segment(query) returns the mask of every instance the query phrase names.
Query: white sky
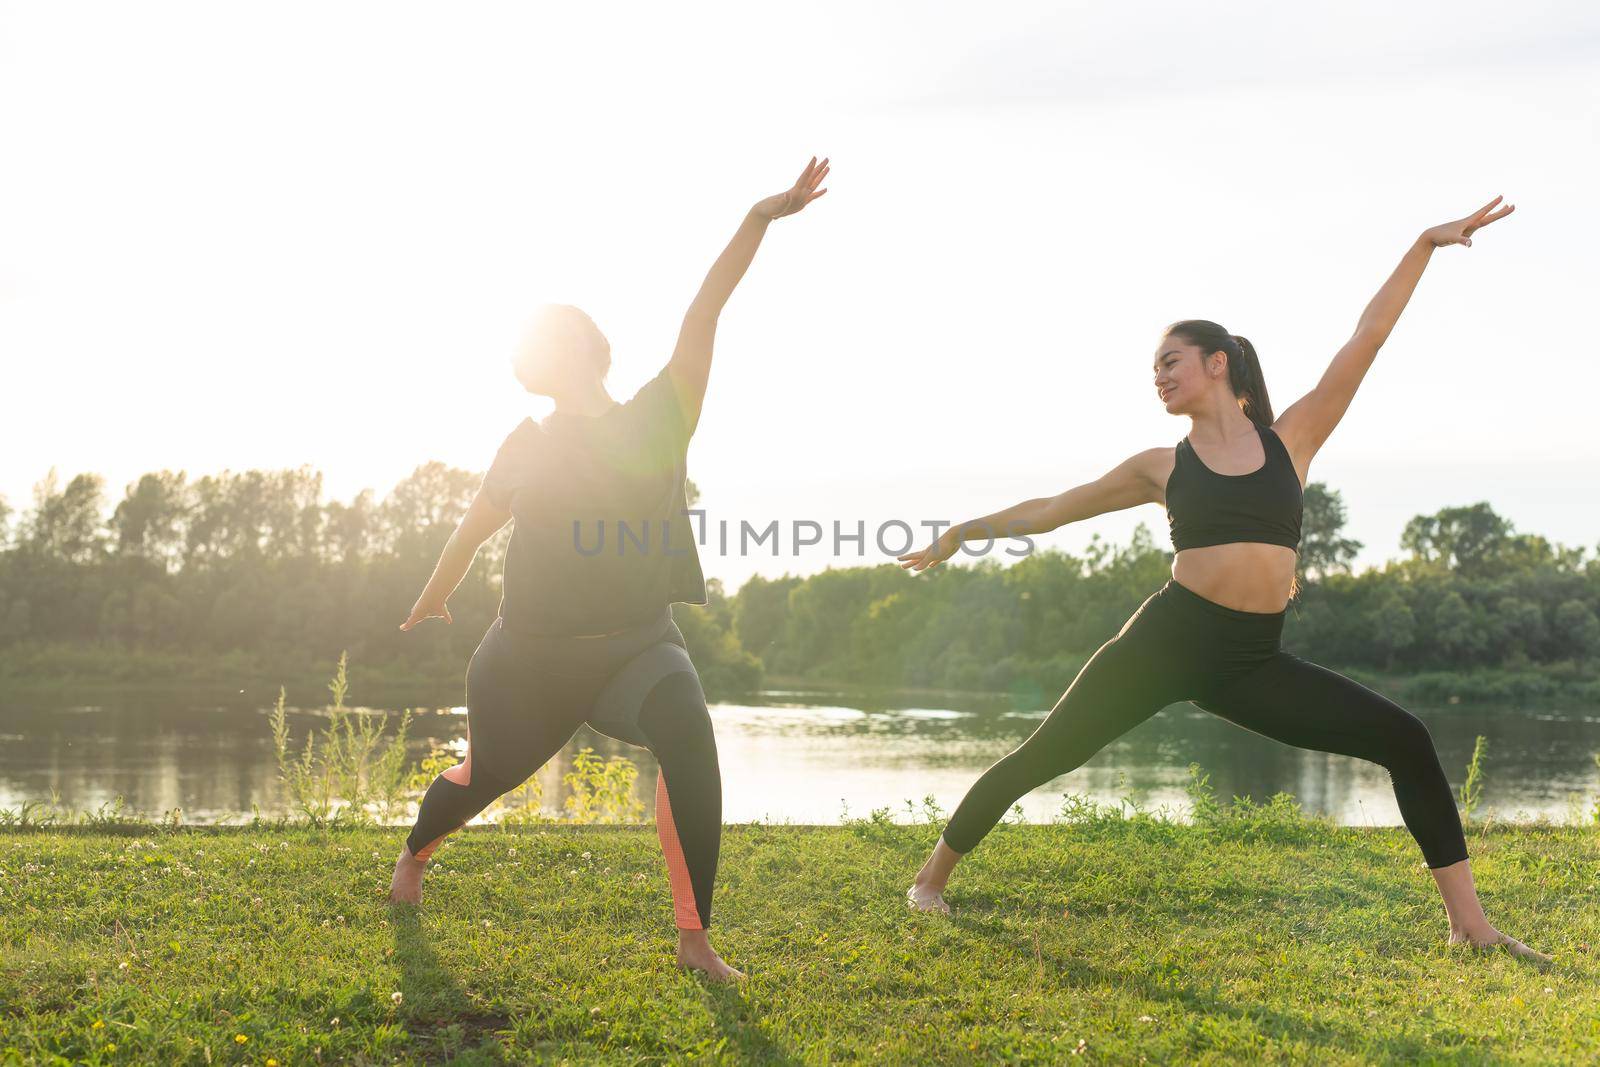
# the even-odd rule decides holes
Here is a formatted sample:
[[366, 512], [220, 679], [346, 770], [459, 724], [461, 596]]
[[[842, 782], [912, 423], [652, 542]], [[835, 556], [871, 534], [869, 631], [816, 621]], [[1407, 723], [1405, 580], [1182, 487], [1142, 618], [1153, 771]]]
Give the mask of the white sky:
[[[1504, 192], [1519, 212], [1464, 249], [1443, 250], [1311, 476], [1343, 491], [1365, 564], [1392, 557], [1409, 516], [1486, 498], [1521, 529], [1575, 545], [1599, 542], [1590, 310], [1600, 277], [1591, 233], [1600, 142], [1600, 7], [1530, 2], [1507, 9], [1480, 4], [1343, 4], [1333, 16], [1282, 4], [472, 5], [470, 9], [381, 4], [0, 5], [0, 492], [20, 511], [46, 470], [103, 472], [113, 499], [144, 470], [317, 466], [334, 498], [388, 488], [430, 457], [481, 470], [517, 419], [548, 410], [509, 376], [509, 344], [527, 310], [546, 299], [584, 306], [613, 341], [612, 392], [623, 400], [667, 359], [682, 311], [749, 203], [786, 185], [812, 152], [835, 159], [828, 197], [774, 228], [724, 316], [708, 407], [689, 458], [713, 519], [854, 521], [967, 517], [1092, 479], [1134, 451], [1180, 439], [1188, 422], [1164, 415], [1149, 379], [1159, 329], [1178, 317], [1212, 317], [1256, 342], [1279, 410], [1311, 386], [1414, 235]], [[1041, 542], [1077, 549], [1095, 532], [1119, 542], [1142, 520], [1165, 542], [1164, 515], [1152, 506], [1072, 526]], [[734, 587], [751, 572], [812, 571], [834, 560], [814, 548], [798, 558], [704, 558]]]

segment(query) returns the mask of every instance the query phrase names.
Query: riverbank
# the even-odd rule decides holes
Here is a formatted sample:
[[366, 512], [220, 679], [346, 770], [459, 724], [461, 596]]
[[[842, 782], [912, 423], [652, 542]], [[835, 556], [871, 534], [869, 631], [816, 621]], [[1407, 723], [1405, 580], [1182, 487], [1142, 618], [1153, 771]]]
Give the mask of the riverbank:
[[[43, 698], [84, 695], [89, 702], [97, 692], [135, 693], [165, 691], [180, 687], [192, 701], [265, 707], [275, 702], [280, 685], [290, 706], [313, 707], [328, 703], [328, 684], [337, 667], [338, 655], [317, 661], [237, 650], [225, 653], [132, 651], [108, 646], [24, 643], [0, 650], [0, 685], [8, 696]], [[459, 705], [463, 699], [465, 662], [417, 660], [375, 663], [351, 659], [348, 667], [352, 704], [379, 707], [443, 707]]]
[[421, 910], [387, 905], [386, 884], [403, 832], [366, 829], [82, 827], [0, 831], [0, 1061], [255, 1063], [500, 1061], [817, 1063], [856, 1059], [890, 1063], [1053, 1062], [1353, 1062], [1590, 1063], [1600, 1057], [1600, 916], [1592, 907], [1600, 837], [1593, 829], [1514, 825], [1469, 828], [1477, 881], [1495, 921], [1557, 959], [1549, 970], [1445, 945], [1443, 912], [1413, 844], [1401, 829], [1340, 828], [1280, 805], [1231, 807], [1194, 826], [1083, 811], [1074, 825], [1001, 825], [958, 873], [951, 919], [907, 913], [900, 896], [938, 831], [867, 819], [841, 827], [729, 826], [725, 832], [715, 914], [715, 943], [750, 978], [734, 988], [707, 986], [671, 966], [671, 903], [656, 838], [650, 826], [471, 828], [438, 853]]
[[[1600, 710], [1600, 676], [1565, 665], [1511, 670], [1495, 668], [1468, 672], [1430, 671], [1402, 674], [1378, 672], [1359, 667], [1335, 669], [1399, 703], [1438, 707], [1487, 705], [1537, 706], [1559, 710]], [[913, 702], [938, 702], [936, 706], [968, 710], [1049, 708], [1072, 680], [1070, 676], [1053, 688], [1037, 685], [1017, 688], [1011, 692], [875, 686], [797, 676], [766, 676], [766, 694], [795, 694], [810, 702], [825, 696], [849, 705], [870, 708], [904, 707]]]
[[[111, 646], [50, 643], [20, 643], [0, 650], [0, 695], [50, 700], [69, 697], [76, 702], [92, 702], [95, 693], [153, 693], [180, 689], [196, 702], [266, 706], [275, 701], [281, 685], [290, 707], [317, 707], [327, 702], [328, 682], [338, 663], [337, 654], [325, 659], [294, 654], [235, 650], [225, 653], [129, 650]], [[466, 672], [471, 650], [461, 654], [374, 661], [351, 654], [348, 667], [353, 705], [387, 709], [455, 707], [463, 703]], [[751, 695], [734, 682], [745, 676], [716, 663], [698, 665], [706, 695], [713, 701], [735, 700]]]
[[[222, 654], [132, 651], [108, 647], [31, 643], [0, 650], [0, 686], [7, 696], [92, 701], [95, 692], [156, 692], [180, 686], [192, 700], [265, 707], [276, 699], [279, 686], [284, 686], [290, 706], [313, 707], [326, 703], [328, 682], [338, 658], [314, 662], [239, 651]], [[1571, 710], [1600, 709], [1600, 675], [1564, 666], [1388, 674], [1350, 667], [1342, 672], [1400, 703], [1434, 707], [1492, 704]], [[960, 710], [1046, 710], [1071, 680], [1068, 676], [1057, 686], [1031, 685], [1008, 692], [877, 686], [800, 676], [766, 676], [762, 694], [719, 687], [715, 672], [702, 674], [712, 702], [766, 701], [792, 695], [808, 703], [833, 701], [866, 709], [932, 705]], [[353, 704], [382, 708], [458, 706], [464, 698], [465, 662], [452, 659], [369, 663], [353, 657], [348, 667]]]

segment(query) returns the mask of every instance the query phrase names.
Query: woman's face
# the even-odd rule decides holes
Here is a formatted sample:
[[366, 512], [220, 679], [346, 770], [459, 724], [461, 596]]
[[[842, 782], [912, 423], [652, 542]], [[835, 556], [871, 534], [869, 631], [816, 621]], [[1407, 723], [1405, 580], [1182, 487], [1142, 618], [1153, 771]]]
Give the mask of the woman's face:
[[562, 351], [563, 346], [553, 343], [554, 339], [532, 331], [519, 347], [514, 362], [517, 378], [527, 391], [539, 395], [550, 395], [560, 389], [564, 377], [561, 372], [564, 366], [571, 362], [570, 354]]
[[1155, 388], [1168, 414], [1182, 414], [1210, 391], [1215, 380], [1209, 372], [1205, 356], [1200, 347], [1176, 335], [1167, 335], [1157, 346], [1153, 367]]
[[525, 389], [539, 395], [552, 396], [588, 383], [590, 379], [602, 377], [593, 355], [594, 339], [581, 326], [551, 315], [539, 315], [526, 331], [513, 360], [516, 376]]

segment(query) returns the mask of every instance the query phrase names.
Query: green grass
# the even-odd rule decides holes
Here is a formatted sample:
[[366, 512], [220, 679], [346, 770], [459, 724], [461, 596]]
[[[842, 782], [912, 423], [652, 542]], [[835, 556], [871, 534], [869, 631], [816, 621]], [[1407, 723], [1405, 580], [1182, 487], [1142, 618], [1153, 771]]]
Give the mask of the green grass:
[[891, 825], [879, 817], [839, 827], [729, 826], [724, 835], [714, 943], [750, 978], [735, 988], [706, 985], [672, 966], [671, 910], [663, 864], [650, 826], [471, 828], [439, 851], [420, 910], [386, 904], [388, 877], [404, 831], [369, 829], [39, 827], [0, 831], [0, 1063], [173, 1063], [606, 1062], [610, 1063], [1343, 1062], [1592, 1063], [1600, 1059], [1599, 836], [1593, 828], [1508, 825], [1469, 828], [1477, 881], [1495, 922], [1557, 958], [1552, 969], [1445, 946], [1443, 912], [1415, 847], [1403, 830], [1341, 828], [1272, 805], [1226, 811], [1211, 823], [1187, 825], [1079, 808], [1076, 823], [999, 827], [956, 874], [951, 919], [908, 913], [901, 894], [938, 832], [931, 824]]

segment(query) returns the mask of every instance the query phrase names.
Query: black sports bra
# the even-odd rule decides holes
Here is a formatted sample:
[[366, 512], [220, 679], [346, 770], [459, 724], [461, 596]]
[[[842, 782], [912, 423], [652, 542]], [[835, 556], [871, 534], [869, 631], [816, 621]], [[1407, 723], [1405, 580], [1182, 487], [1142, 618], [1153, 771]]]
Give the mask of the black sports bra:
[[1262, 442], [1266, 462], [1255, 471], [1235, 476], [1216, 474], [1201, 462], [1186, 437], [1176, 445], [1174, 466], [1166, 488], [1166, 504], [1174, 550], [1238, 542], [1255, 542], [1283, 545], [1297, 550], [1301, 535], [1303, 492], [1290, 455], [1272, 428], [1254, 424]]

